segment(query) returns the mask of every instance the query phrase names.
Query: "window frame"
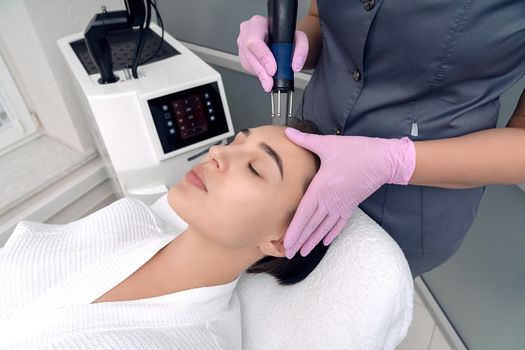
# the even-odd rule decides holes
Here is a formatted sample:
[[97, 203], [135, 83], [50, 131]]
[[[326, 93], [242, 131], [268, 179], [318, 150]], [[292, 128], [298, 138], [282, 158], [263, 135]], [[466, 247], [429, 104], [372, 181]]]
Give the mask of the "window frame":
[[39, 135], [40, 126], [36, 119], [28, 108], [16, 83], [6, 64], [0, 52], [0, 103], [2, 107], [7, 113], [8, 118], [11, 124], [5, 128], [0, 129], [0, 155], [4, 154], [13, 149], [16, 148]]

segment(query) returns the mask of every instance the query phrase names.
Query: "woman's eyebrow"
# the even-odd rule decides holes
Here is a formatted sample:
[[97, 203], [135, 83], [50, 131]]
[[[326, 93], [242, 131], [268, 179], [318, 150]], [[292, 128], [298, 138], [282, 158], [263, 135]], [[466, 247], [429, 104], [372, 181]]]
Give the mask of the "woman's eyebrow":
[[[283, 180], [283, 172], [282, 159], [278, 153], [270, 146], [266, 143], [261, 141], [258, 145], [261, 149], [273, 159], [277, 165], [279, 169], [281, 177], [281, 180]], [[244, 129], [239, 132], [242, 132], [247, 138], [251, 133], [250, 129]]]

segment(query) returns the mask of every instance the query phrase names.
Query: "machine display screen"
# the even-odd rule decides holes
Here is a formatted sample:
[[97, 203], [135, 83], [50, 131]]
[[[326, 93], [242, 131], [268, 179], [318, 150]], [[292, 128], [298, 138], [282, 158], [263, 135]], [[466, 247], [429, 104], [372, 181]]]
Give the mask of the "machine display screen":
[[197, 94], [182, 98], [172, 102], [172, 106], [180, 133], [182, 140], [208, 131], [208, 124], [203, 104], [201, 100], [201, 96]]
[[214, 82], [193, 88], [176, 92], [168, 95], [149, 100], [148, 103], [154, 122], [159, 139], [165, 154], [224, 133], [228, 132], [228, 127], [224, 110], [217, 83]]

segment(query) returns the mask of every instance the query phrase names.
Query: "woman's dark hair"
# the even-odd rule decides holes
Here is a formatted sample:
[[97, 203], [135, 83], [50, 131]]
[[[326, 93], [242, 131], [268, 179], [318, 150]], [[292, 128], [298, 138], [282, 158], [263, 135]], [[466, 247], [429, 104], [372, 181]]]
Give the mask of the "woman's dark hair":
[[[246, 272], [251, 273], [266, 273], [275, 277], [280, 285], [291, 285], [299, 282], [306, 278], [316, 267], [324, 256], [329, 246], [325, 246], [320, 242], [306, 257], [302, 257], [299, 252], [291, 259], [284, 257], [279, 257], [267, 256], [261, 259], [248, 268]], [[292, 118], [288, 125], [304, 133], [320, 134], [319, 130], [315, 124], [311, 121]], [[315, 157], [316, 173], [320, 167], [320, 158], [314, 153], [311, 154]], [[303, 194], [311, 183], [312, 178], [308, 178], [305, 183]], [[290, 213], [288, 220], [288, 226], [294, 217], [295, 210]]]

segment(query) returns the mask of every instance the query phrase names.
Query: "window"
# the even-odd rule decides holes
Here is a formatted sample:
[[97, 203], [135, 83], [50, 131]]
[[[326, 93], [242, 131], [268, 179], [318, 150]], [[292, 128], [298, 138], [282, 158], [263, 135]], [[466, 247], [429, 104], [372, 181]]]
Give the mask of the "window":
[[0, 56], [0, 154], [4, 153], [8, 150], [20, 145], [30, 138], [31, 135], [35, 135], [37, 130], [37, 126], [22, 97], [1, 55]]

